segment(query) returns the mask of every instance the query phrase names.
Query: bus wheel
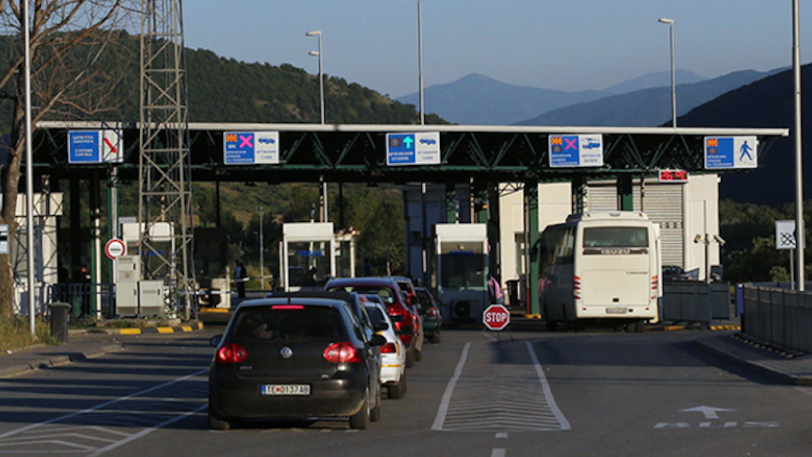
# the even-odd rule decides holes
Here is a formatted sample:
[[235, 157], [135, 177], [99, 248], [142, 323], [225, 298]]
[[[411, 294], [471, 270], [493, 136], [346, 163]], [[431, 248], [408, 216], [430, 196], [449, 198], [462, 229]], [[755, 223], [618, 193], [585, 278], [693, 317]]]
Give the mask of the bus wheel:
[[644, 320], [640, 320], [635, 323], [635, 332], [638, 333], [643, 333], [645, 330], [645, 322]]

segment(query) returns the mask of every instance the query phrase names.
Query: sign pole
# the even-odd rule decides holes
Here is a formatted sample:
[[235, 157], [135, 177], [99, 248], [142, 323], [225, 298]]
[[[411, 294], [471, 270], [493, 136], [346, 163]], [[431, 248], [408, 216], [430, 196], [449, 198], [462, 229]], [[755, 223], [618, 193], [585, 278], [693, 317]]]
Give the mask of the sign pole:
[[795, 249], [790, 249], [789, 252], [789, 261], [790, 271], [791, 285], [791, 289], [794, 290], [795, 288], [795, 283], [794, 262]]

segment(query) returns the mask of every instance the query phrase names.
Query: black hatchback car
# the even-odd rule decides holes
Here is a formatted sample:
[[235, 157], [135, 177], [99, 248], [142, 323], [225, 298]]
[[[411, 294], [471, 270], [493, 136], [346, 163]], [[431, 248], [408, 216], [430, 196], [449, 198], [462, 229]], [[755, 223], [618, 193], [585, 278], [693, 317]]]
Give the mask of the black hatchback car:
[[227, 430], [232, 423], [247, 419], [278, 419], [348, 418], [351, 428], [366, 429], [370, 420], [378, 420], [380, 416], [380, 384], [376, 367], [375, 347], [385, 343], [385, 338], [377, 334], [368, 339], [361, 324], [348, 303], [341, 299], [288, 297], [244, 301], [233, 315], [224, 334], [213, 338], [212, 343], [217, 347], [209, 374], [209, 422], [212, 429]]

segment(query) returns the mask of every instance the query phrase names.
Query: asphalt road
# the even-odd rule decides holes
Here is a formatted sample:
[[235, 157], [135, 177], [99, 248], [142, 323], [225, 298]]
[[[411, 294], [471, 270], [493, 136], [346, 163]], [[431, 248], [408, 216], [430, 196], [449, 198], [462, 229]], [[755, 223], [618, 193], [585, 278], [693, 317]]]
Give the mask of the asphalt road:
[[207, 339], [219, 329], [213, 328], [190, 334], [122, 336], [126, 351], [0, 380], [0, 454], [95, 456], [193, 455], [198, 456], [354, 456], [358, 455], [500, 457], [552, 455], [559, 456], [701, 456], [706, 455], [809, 456], [812, 392], [810, 388], [781, 385], [703, 352], [691, 342], [707, 332], [688, 332], [631, 334], [604, 332], [558, 333], [524, 333], [494, 335], [476, 331], [444, 331], [442, 344], [426, 346], [423, 360], [408, 372], [408, 391], [404, 400], [384, 400], [381, 420], [365, 431], [351, 431], [345, 421], [322, 421], [311, 424], [279, 423], [250, 423], [226, 432], [209, 431], [206, 413], [206, 370], [213, 351]]

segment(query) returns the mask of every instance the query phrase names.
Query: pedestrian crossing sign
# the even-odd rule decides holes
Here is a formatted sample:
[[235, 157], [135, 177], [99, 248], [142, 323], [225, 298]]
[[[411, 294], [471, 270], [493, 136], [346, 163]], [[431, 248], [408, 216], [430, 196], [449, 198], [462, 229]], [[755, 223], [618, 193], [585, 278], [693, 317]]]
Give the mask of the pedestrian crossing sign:
[[733, 137], [705, 137], [704, 141], [705, 163], [705, 169], [755, 168], [757, 168], [758, 142], [757, 137], [753, 136], [737, 136]]

